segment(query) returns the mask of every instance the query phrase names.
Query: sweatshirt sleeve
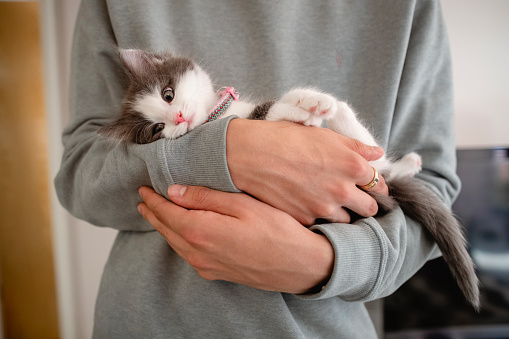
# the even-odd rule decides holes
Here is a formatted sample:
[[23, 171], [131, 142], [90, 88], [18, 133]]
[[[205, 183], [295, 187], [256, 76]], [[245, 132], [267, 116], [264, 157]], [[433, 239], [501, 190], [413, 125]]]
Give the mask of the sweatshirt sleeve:
[[[453, 105], [451, 64], [447, 37], [438, 1], [417, 1], [408, 42], [408, 46], [401, 76], [391, 128], [388, 150], [396, 150], [398, 154], [405, 154], [412, 151], [419, 153], [423, 158], [424, 170], [416, 177], [421, 180], [446, 204], [450, 206], [459, 192], [460, 184], [456, 172], [455, 146], [453, 128]], [[399, 207], [382, 217], [362, 219], [352, 224], [330, 224], [316, 225], [311, 229], [325, 235], [331, 242], [335, 251], [335, 262], [331, 278], [319, 293], [299, 296], [305, 299], [318, 299], [336, 296], [349, 301], [367, 301], [383, 297], [392, 293], [421, 268], [427, 261], [440, 255], [439, 250], [422, 226], [403, 214]]]
[[120, 107], [125, 89], [122, 85], [123, 72], [114, 46], [118, 43], [110, 22], [105, 2], [83, 2], [77, 20], [72, 53], [70, 97], [71, 120], [63, 134], [64, 152], [60, 170], [55, 179], [56, 192], [62, 205], [75, 216], [96, 225], [131, 231], [149, 231], [154, 229], [137, 213], [137, 205], [141, 200], [137, 190], [144, 185], [150, 186], [165, 197], [168, 186], [174, 183], [205, 186], [224, 191], [237, 191], [229, 175], [226, 159], [226, 130], [230, 119], [221, 119], [198, 128], [176, 140], [162, 139], [151, 144], [126, 146], [99, 136], [97, 130], [120, 113]]

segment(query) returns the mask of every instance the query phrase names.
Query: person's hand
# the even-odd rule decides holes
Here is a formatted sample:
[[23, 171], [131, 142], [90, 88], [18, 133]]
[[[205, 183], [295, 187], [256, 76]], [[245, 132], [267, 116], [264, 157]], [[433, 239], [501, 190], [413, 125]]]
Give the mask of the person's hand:
[[[375, 216], [379, 208], [374, 199], [358, 187], [368, 184], [373, 179], [374, 173], [368, 161], [378, 160], [383, 154], [383, 150], [378, 147], [367, 146], [356, 140], [343, 136], [324, 128], [308, 127], [288, 122], [274, 122], [239, 119], [235, 119], [230, 122], [227, 133], [227, 162], [233, 182], [237, 188], [276, 208], [289, 214], [302, 224], [311, 226], [318, 217], [333, 222], [350, 222], [351, 218], [348, 209], [363, 217]], [[388, 195], [388, 189], [382, 176], [379, 182], [371, 191]]]
[[168, 193], [173, 202], [168, 201], [149, 188], [143, 186], [139, 191], [144, 203], [139, 204], [138, 209], [143, 216], [157, 231], [163, 235], [171, 247], [197, 271], [203, 278], [211, 280], [224, 280], [242, 284], [260, 289], [292, 293], [304, 293], [324, 283], [331, 273], [334, 259], [332, 246], [325, 236], [314, 233], [301, 225], [287, 214], [278, 210], [243, 193], [227, 193], [200, 187], [189, 187], [174, 185], [169, 188]]

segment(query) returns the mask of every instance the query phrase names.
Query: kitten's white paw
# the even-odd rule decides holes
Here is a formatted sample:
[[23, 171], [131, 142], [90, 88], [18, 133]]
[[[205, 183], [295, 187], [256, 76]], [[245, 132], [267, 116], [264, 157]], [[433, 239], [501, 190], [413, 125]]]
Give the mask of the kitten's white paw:
[[392, 167], [391, 175], [395, 177], [412, 177], [418, 173], [422, 170], [422, 160], [421, 156], [414, 152], [412, 152], [407, 154], [401, 159], [397, 161], [393, 164], [393, 169]]
[[414, 152], [411, 152], [403, 157], [403, 160], [408, 163], [408, 167], [412, 176], [413, 176], [418, 173], [422, 170], [422, 159], [420, 155]]
[[294, 89], [283, 96], [280, 101], [292, 105], [305, 111], [309, 114], [308, 118], [300, 122], [305, 125], [316, 126], [320, 126], [323, 120], [328, 120], [336, 114], [338, 110], [338, 100], [331, 95], [310, 89]]

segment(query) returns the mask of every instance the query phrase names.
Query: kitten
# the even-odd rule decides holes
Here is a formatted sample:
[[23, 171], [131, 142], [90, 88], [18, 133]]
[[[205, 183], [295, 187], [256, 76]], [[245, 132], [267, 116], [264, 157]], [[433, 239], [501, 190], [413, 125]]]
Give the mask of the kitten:
[[[373, 136], [359, 121], [350, 107], [332, 96], [312, 89], [303, 88], [291, 90], [276, 101], [255, 104], [238, 100], [238, 94], [234, 88], [228, 88], [218, 94], [214, 89], [209, 75], [190, 59], [163, 53], [155, 54], [139, 50], [128, 50], [120, 49], [119, 54], [128, 75], [129, 83], [121, 114], [117, 119], [100, 129], [99, 133], [129, 143], [149, 143], [161, 138], [175, 139], [208, 121], [232, 115], [242, 118], [277, 121], [286, 120], [310, 126], [320, 126], [324, 120], [330, 129], [369, 145], [377, 145]], [[478, 281], [472, 261], [465, 248], [466, 242], [460, 225], [451, 212], [430, 189], [413, 177], [421, 168], [421, 157], [415, 153], [409, 153], [396, 162], [384, 157], [370, 163], [385, 179], [390, 191], [389, 197], [368, 192], [377, 200], [381, 214], [386, 213], [399, 205], [406, 214], [423, 225], [435, 240], [467, 300], [478, 310], [480, 306]]]

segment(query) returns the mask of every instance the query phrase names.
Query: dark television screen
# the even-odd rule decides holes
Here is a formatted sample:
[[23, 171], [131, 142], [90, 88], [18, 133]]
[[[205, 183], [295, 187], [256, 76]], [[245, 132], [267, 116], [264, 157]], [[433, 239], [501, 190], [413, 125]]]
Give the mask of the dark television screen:
[[462, 181], [462, 190], [452, 209], [465, 228], [470, 253], [477, 267], [477, 273], [481, 282], [482, 308], [479, 314], [467, 304], [442, 258], [428, 262], [419, 272], [391, 296], [385, 299], [385, 326], [386, 338], [394, 339], [405, 338], [439, 338], [470, 339], [509, 338], [509, 148], [504, 148], [490, 149], [458, 150], [458, 174]]

